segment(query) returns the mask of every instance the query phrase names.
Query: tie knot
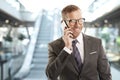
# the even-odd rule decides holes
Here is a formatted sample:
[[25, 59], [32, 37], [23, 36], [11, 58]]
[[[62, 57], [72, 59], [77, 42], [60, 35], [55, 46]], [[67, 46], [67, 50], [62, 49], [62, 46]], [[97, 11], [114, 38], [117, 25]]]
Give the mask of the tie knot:
[[72, 43], [75, 44], [79, 41], [76, 40], [73, 40]]

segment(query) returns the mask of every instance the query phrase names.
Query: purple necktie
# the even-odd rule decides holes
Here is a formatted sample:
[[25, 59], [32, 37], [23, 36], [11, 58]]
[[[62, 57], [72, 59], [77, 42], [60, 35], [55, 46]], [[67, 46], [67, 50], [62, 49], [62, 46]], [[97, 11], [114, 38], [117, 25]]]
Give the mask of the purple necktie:
[[73, 54], [77, 63], [79, 70], [81, 70], [82, 64], [81, 60], [80, 53], [76, 45], [76, 44], [78, 41], [77, 40], [73, 40], [72, 43], [73, 50]]

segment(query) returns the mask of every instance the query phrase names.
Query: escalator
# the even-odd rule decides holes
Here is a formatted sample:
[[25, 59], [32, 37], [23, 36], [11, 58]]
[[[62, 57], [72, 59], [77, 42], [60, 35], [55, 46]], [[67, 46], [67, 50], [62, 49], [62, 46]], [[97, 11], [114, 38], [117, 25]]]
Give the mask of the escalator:
[[47, 64], [48, 58], [47, 45], [49, 41], [50, 43], [50, 39], [51, 40], [53, 36], [51, 34], [53, 33], [51, 33], [53, 29], [50, 29], [50, 25], [53, 25], [50, 23], [54, 23], [52, 22], [49, 20], [48, 20], [47, 16], [43, 15], [42, 18], [40, 28], [38, 35], [36, 44], [34, 52], [32, 61], [31, 65], [31, 69], [28, 75], [26, 75], [28, 76], [23, 79], [26, 80], [47, 80], [46, 77], [45, 73], [45, 69]]
[[45, 11], [42, 15], [40, 20], [38, 20], [38, 23], [36, 29], [35, 27], [35, 32], [37, 32], [37, 34], [33, 34], [35, 35], [30, 39], [32, 39], [30, 47], [27, 52], [27, 54], [24, 62], [23, 65], [17, 74], [15, 75], [14, 80], [47, 80], [46, 73], [45, 75], [45, 70], [47, 65], [48, 57], [48, 43], [61, 36], [61, 26], [60, 19], [61, 19], [58, 13], [49, 14], [49, 12]]

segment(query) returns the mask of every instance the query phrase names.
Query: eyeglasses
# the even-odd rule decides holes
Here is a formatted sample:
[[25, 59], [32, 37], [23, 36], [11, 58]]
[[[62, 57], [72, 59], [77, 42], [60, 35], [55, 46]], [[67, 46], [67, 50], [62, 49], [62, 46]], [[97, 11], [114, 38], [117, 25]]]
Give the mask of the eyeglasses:
[[81, 19], [76, 19], [64, 20], [65, 21], [70, 25], [75, 25], [78, 21], [78, 23], [82, 23], [85, 22], [85, 18], [79, 18]]

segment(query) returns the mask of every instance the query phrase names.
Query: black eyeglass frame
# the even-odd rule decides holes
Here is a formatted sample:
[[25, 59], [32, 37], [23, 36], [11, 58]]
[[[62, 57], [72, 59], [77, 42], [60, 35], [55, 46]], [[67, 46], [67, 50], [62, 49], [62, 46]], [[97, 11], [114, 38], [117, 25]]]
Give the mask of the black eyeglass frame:
[[73, 19], [67, 20], [62, 20], [68, 23], [73, 22], [73, 23], [80, 22], [85, 22], [85, 18], [81, 18], [77, 19]]
[[83, 19], [82, 20], [84, 21], [82, 22], [85, 22], [85, 18], [80, 18], [81, 19], [75, 19], [66, 20], [62, 20], [61, 23], [64, 22], [69, 29], [69, 27], [67, 23], [71, 21], [71, 20], [75, 20], [74, 24], [75, 23], [78, 21], [79, 23], [79, 20]]

